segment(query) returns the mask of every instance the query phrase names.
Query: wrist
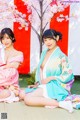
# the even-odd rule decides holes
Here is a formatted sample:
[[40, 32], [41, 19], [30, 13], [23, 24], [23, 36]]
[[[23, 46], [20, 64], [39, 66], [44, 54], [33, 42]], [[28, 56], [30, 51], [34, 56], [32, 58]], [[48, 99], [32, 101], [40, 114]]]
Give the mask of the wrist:
[[35, 85], [39, 84], [38, 85], [41, 83], [38, 81], [34, 83], [36, 84]]

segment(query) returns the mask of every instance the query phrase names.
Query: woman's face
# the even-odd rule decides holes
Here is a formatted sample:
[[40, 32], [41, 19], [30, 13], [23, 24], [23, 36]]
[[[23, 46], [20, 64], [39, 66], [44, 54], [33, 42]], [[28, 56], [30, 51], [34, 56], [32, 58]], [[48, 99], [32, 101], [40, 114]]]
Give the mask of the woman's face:
[[46, 46], [47, 47], [49, 48], [47, 49], [54, 49], [55, 48], [57, 44], [56, 45], [56, 40], [55, 40], [51, 38], [46, 38], [45, 40], [44, 38], [44, 43]]
[[3, 43], [5, 47], [8, 48], [12, 46], [13, 45], [12, 41], [8, 35], [6, 33], [2, 39], [2, 45]]

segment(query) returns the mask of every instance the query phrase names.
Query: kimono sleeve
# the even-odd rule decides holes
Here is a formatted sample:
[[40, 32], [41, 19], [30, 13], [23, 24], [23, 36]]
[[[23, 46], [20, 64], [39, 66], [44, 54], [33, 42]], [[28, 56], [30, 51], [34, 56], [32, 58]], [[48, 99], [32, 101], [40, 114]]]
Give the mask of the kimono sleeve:
[[5, 60], [5, 53], [4, 48], [5, 48], [0, 42], [0, 66], [4, 65], [6, 63]]
[[61, 74], [59, 76], [55, 76], [58, 81], [64, 83], [70, 82], [70, 81], [74, 79], [74, 76], [72, 72], [72, 69], [68, 61], [68, 60], [67, 56], [63, 56], [61, 59]]

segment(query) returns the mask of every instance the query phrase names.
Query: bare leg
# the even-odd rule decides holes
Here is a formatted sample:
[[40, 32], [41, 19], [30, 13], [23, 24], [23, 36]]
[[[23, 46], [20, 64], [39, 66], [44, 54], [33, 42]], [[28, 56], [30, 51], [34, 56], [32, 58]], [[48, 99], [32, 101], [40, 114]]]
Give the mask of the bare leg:
[[38, 88], [38, 89], [31, 93], [26, 94], [26, 97], [25, 95], [24, 100], [26, 105], [35, 106], [53, 106], [60, 107], [69, 111], [69, 112], [73, 112], [73, 110], [72, 103], [69, 101], [61, 101], [59, 102], [53, 99], [47, 98], [46, 99], [43, 95], [43, 89], [42, 88]]
[[58, 108], [59, 104], [56, 100], [55, 100], [43, 97], [43, 89], [42, 88], [38, 88], [38, 89], [31, 93], [26, 94], [25, 99], [24, 97], [25, 104], [32, 106], [47, 106], [45, 105], [50, 106], [57, 106]]
[[0, 99], [2, 99], [6, 98], [10, 96], [10, 91], [6, 89], [7, 90], [2, 90], [0, 93]]

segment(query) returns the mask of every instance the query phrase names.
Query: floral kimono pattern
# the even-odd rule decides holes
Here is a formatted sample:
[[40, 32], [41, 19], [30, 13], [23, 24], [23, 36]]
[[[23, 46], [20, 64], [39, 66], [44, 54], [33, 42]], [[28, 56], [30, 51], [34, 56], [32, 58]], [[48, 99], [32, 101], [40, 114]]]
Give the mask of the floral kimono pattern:
[[[18, 87], [18, 79], [19, 77], [18, 70], [15, 68], [14, 67], [8, 68], [3, 69], [4, 63], [2, 61], [2, 57], [0, 53], [0, 91], [6, 88], [5, 87], [5, 86], [9, 86], [12, 85], [16, 87]], [[18, 55], [14, 57], [9, 59], [7, 62], [7, 63], [18, 62], [22, 63], [23, 61], [23, 54], [19, 55]], [[2, 64], [1, 65], [1, 63], [2, 63]]]
[[4, 48], [3, 44], [0, 43], [0, 65], [1, 67], [4, 63], [5, 65], [4, 54]]
[[[72, 71], [71, 66], [69, 65], [67, 56], [61, 51], [59, 47], [57, 47], [52, 53], [46, 63], [43, 69], [43, 79], [47, 78], [48, 77], [53, 76], [57, 79], [56, 80], [52, 80], [45, 85], [45, 89], [46, 89], [48, 97], [54, 99], [58, 100], [59, 101], [64, 100], [69, 94], [70, 90], [72, 86], [73, 80], [74, 82], [74, 77]], [[43, 61], [45, 56], [48, 49], [45, 49], [42, 53], [41, 57], [36, 73], [36, 81], [39, 81], [41, 84], [41, 77], [40, 73], [41, 65]], [[44, 88], [44, 85], [42, 85], [43, 86]]]

